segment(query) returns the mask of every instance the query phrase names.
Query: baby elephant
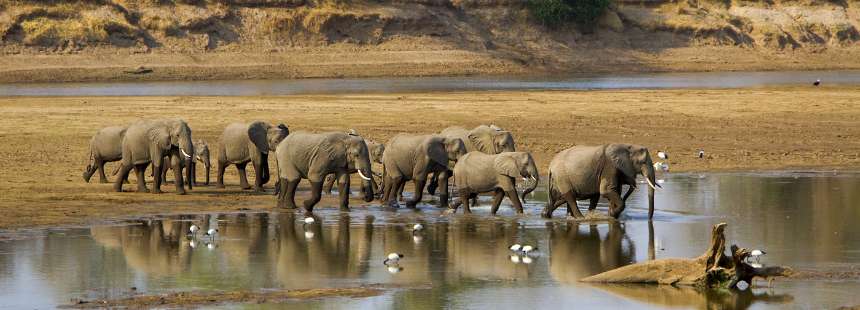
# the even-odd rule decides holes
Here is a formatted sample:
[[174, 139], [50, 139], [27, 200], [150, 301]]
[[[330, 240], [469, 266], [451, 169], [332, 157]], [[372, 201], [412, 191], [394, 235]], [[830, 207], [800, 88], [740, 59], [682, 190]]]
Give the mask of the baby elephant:
[[[193, 143], [195, 152], [195, 160], [203, 164], [205, 172], [205, 180], [204, 185], [209, 185], [210, 181], [210, 171], [211, 167], [210, 152], [208, 145], [204, 140], [199, 140]], [[193, 164], [191, 168], [192, 169], [191, 173], [192, 179], [188, 182], [193, 182], [193, 185], [198, 185], [196, 174], [196, 164]], [[168, 165], [162, 171], [162, 182], [167, 183], [167, 173], [170, 168]], [[184, 169], [186, 168], [184, 162], [180, 162], [180, 168]], [[165, 158], [169, 161], [171, 159]], [[152, 171], [154, 177], [154, 170], [153, 172]]]
[[493, 155], [477, 151], [473, 151], [460, 158], [454, 167], [455, 182], [461, 199], [453, 205], [453, 210], [463, 203], [465, 213], [471, 213], [469, 200], [481, 193], [494, 192], [494, 198], [491, 213], [496, 214], [503, 198], [507, 196], [518, 214], [523, 214], [523, 208], [520, 200], [516, 193], [516, 179], [520, 178], [526, 182], [531, 182], [522, 194], [522, 200], [525, 201], [525, 196], [536, 189], [539, 179], [538, 169], [530, 153], [524, 152], [505, 152]]

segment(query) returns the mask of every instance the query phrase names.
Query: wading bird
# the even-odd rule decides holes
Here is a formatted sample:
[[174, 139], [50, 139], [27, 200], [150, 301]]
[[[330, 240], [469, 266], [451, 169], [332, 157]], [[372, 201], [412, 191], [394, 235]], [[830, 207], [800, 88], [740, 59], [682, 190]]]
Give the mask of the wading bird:
[[302, 225], [305, 226], [310, 225], [315, 223], [315, 218], [311, 217], [305, 217], [303, 221], [304, 224]]
[[387, 257], [383, 262], [386, 265], [392, 264], [394, 265], [398, 264], [400, 259], [404, 257], [404, 255], [399, 253], [389, 253]]
[[668, 154], [666, 152], [657, 150], [659, 151], [657, 153], [658, 158], [665, 160], [669, 159], [668, 158]]
[[196, 235], [197, 231], [201, 230], [200, 229], [200, 227], [194, 224], [193, 224], [189, 227], [189, 231], [191, 235]]
[[757, 263], [761, 262], [760, 261], [761, 256], [765, 255], [767, 253], [765, 251], [757, 249], [751, 250], [750, 257], [755, 258], [756, 262]]
[[519, 252], [522, 248], [523, 247], [519, 244], [514, 244], [510, 246], [509, 249], [514, 252]]
[[528, 254], [533, 251], [537, 249], [537, 248], [530, 245], [524, 245], [521, 250], [524, 254]]
[[418, 223], [413, 225], [413, 234], [424, 230], [424, 226], [422, 224]]

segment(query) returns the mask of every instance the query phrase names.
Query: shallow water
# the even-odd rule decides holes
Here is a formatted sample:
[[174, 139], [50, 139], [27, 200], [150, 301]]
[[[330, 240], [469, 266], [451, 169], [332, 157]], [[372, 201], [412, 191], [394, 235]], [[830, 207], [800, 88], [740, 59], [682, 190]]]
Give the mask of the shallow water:
[[545, 77], [429, 77], [393, 78], [302, 79], [284, 80], [190, 81], [54, 83], [22, 83], [0, 84], [0, 96], [240, 96], [384, 92], [503, 90], [619, 89], [694, 88], [742, 88], [768, 86], [809, 85], [818, 78], [825, 84], [860, 85], [860, 71], [773, 71], [769, 72], [709, 72], [687, 73], [650, 73]]
[[[302, 226], [303, 216], [288, 212], [237, 214], [202, 214], [129, 221], [128, 225], [99, 226], [88, 229], [51, 229], [31, 238], [0, 242], [0, 308], [52, 308], [75, 299], [118, 298], [136, 294], [154, 294], [178, 291], [249, 290], [284, 288], [350, 287], [376, 283], [390, 288], [381, 296], [355, 299], [335, 298], [290, 302], [294, 308], [389, 308], [430, 309], [587, 307], [591, 308], [789, 308], [829, 308], [860, 304], [860, 279], [813, 278], [777, 281], [773, 288], [758, 288], [743, 293], [701, 292], [690, 289], [642, 285], [624, 286], [590, 285], [577, 282], [580, 278], [624, 265], [653, 258], [690, 257], [704, 253], [713, 223], [727, 222], [726, 236], [731, 244], [767, 250], [764, 263], [788, 265], [802, 271], [837, 272], [860, 267], [860, 207], [860, 174], [806, 173], [734, 174], [668, 174], [657, 198], [658, 210], [652, 225], [647, 220], [644, 191], [636, 191], [620, 223], [598, 222], [577, 224], [563, 219], [564, 209], [557, 210], [553, 220], [539, 218], [541, 193], [535, 194], [526, 205], [527, 216], [516, 217], [508, 206], [503, 206], [498, 217], [489, 217], [485, 198], [473, 215], [441, 216], [439, 208], [423, 204], [419, 211], [356, 207], [348, 215], [326, 207], [317, 210], [318, 224]], [[193, 248], [184, 235], [191, 223], [219, 228], [219, 235], [210, 249], [205, 240], [198, 240]], [[529, 264], [512, 262], [508, 248], [513, 243], [535, 244], [539, 249]], [[381, 263], [385, 254], [396, 251], [404, 254], [400, 272], [392, 273]], [[225, 308], [269, 308], [277, 305], [220, 305]], [[424, 222], [426, 231], [413, 236], [411, 225]], [[597, 210], [605, 214], [604, 203]]]

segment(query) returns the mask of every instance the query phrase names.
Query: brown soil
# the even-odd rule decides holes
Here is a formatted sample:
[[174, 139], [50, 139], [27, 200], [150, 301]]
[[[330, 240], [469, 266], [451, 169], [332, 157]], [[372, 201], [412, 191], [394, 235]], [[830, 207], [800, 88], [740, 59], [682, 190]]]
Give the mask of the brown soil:
[[275, 303], [290, 300], [301, 300], [330, 297], [343, 297], [356, 298], [377, 296], [383, 293], [379, 288], [359, 287], [355, 288], [334, 288], [279, 291], [262, 291], [258, 292], [236, 291], [210, 293], [198, 292], [182, 292], [159, 295], [142, 295], [119, 299], [103, 300], [79, 300], [75, 304], [63, 306], [62, 308], [88, 309], [97, 308], [151, 308], [155, 307], [162, 308], [183, 308], [230, 303]]
[[[241, 208], [270, 209], [275, 205], [274, 196], [240, 191], [235, 168], [227, 169], [227, 189], [199, 186], [186, 196], [112, 192], [110, 184], [85, 183], [80, 179], [88, 157], [88, 139], [101, 127], [128, 123], [140, 117], [181, 117], [189, 122], [195, 139], [206, 139], [214, 152], [218, 149], [217, 137], [229, 122], [260, 119], [287, 123], [292, 130], [345, 131], [351, 127], [372, 140], [384, 141], [400, 132], [431, 133], [453, 125], [470, 127], [491, 122], [514, 132], [518, 149], [532, 152], [543, 174], [554, 153], [577, 144], [598, 144], [612, 142], [636, 143], [669, 153], [672, 171], [712, 171], [766, 169], [855, 169], [860, 167], [860, 125], [860, 87], [811, 87], [720, 90], [535, 91], [509, 91], [291, 96], [275, 97], [54, 97], [0, 98], [0, 163], [0, 219], [0, 230], [66, 224], [85, 224], [104, 219], [145, 214], [215, 211], [234, 211]], [[697, 159], [697, 149], [704, 148], [707, 158]], [[333, 206], [335, 200], [327, 197], [320, 206]], [[355, 208], [366, 204], [358, 200], [351, 201]], [[303, 182], [299, 199], [306, 194]], [[162, 187], [170, 193], [172, 185]], [[111, 171], [115, 162], [106, 167]]]
[[[544, 27], [530, 16], [524, 0], [490, 1], [460, 0], [412, 0], [378, 1], [282, 0], [161, 1], [133, 0], [69, 2], [30, 0], [0, 0], [0, 82], [31, 82], [343, 77], [497, 74], [533, 74], [587, 72], [682, 71], [853, 69], [860, 69], [860, 10], [853, 1], [782, 1], [763, 3], [756, 1], [619, 1], [589, 30], [569, 24], [555, 29]], [[138, 74], [133, 68], [148, 67], [152, 72]]]

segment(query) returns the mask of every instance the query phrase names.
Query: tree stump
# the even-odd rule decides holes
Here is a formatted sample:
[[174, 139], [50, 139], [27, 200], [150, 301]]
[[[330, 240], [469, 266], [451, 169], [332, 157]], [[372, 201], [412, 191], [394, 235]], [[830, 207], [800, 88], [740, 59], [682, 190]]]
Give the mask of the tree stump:
[[600, 283], [643, 283], [681, 285], [685, 285], [704, 288], [725, 288], [736, 289], [739, 281], [743, 280], [750, 284], [755, 277], [769, 278], [779, 276], [789, 276], [792, 271], [789, 267], [775, 266], [756, 268], [745, 262], [751, 251], [732, 244], [731, 249], [731, 256], [724, 255], [726, 240], [724, 234], [726, 223], [721, 223], [713, 226], [710, 246], [700, 257], [689, 259], [664, 259], [647, 261], [614, 269], [582, 279], [583, 282]]

